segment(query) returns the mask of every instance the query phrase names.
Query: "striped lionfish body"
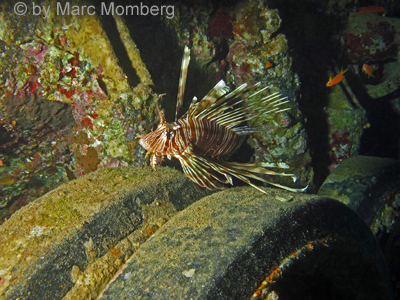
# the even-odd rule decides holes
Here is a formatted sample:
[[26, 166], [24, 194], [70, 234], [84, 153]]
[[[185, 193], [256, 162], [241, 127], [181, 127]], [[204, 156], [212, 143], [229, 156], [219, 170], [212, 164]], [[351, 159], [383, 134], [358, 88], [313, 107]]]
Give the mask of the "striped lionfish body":
[[[190, 48], [185, 47], [181, 71], [176, 109], [175, 122], [167, 123], [164, 115], [158, 106], [163, 95], [160, 95], [157, 101], [157, 107], [160, 118], [160, 123], [156, 129], [147, 134], [138, 136], [139, 142], [147, 151], [146, 156], [151, 153], [151, 166], [155, 168], [157, 157], [177, 158], [181, 163], [184, 173], [193, 181], [201, 186], [212, 190], [222, 188], [217, 183], [232, 184], [232, 176], [238, 178], [264, 193], [262, 189], [250, 182], [251, 178], [259, 180], [284, 189], [297, 192], [306, 189], [294, 189], [268, 181], [255, 174], [261, 174], [285, 176], [289, 176], [295, 179], [294, 174], [278, 173], [268, 168], [289, 168], [285, 163], [262, 163], [256, 164], [227, 162], [218, 158], [236, 151], [248, 134], [258, 131], [243, 124], [256, 117], [250, 114], [253, 105], [244, 106], [242, 96], [249, 93], [247, 101], [269, 87], [253, 92], [259, 87], [260, 83], [250, 86], [243, 84], [231, 92], [223, 80], [219, 81], [211, 91], [199, 102], [195, 96], [187, 112], [179, 119], [177, 119], [178, 111], [182, 105], [187, 73], [190, 57]], [[287, 110], [280, 106], [289, 101], [282, 97], [278, 92], [262, 98], [264, 108], [257, 114], [275, 113]]]

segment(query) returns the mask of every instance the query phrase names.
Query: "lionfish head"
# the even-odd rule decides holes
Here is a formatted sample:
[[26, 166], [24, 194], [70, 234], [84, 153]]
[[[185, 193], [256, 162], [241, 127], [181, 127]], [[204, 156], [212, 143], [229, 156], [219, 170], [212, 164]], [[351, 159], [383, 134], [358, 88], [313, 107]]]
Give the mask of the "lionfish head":
[[171, 126], [166, 122], [165, 116], [163, 112], [159, 107], [159, 103], [161, 99], [165, 94], [161, 94], [158, 98], [156, 105], [159, 114], [160, 122], [156, 129], [147, 134], [138, 136], [135, 138], [140, 138], [139, 143], [143, 148], [149, 151], [153, 152], [157, 152], [157, 148], [158, 142], [165, 139], [170, 137]]
[[151, 150], [151, 152], [155, 152], [155, 148], [157, 144], [157, 141], [159, 141], [164, 138], [168, 135], [169, 129], [168, 125], [165, 123], [160, 123], [155, 130], [147, 134], [139, 136], [136, 138], [140, 138], [139, 143], [143, 148], [147, 150]]

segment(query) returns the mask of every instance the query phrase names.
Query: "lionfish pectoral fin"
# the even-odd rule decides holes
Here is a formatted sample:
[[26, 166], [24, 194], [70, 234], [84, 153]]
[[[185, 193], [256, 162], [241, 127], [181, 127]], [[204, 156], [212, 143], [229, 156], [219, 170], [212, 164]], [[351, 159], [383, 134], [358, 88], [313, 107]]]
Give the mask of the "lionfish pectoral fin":
[[[287, 176], [294, 176], [291, 174], [279, 173], [267, 170], [259, 165], [234, 163], [220, 161], [195, 155], [189, 146], [184, 152], [179, 155], [174, 156], [179, 159], [184, 172], [189, 178], [200, 186], [212, 190], [224, 188], [216, 184], [219, 182], [233, 185], [232, 176], [233, 176], [241, 180], [265, 194], [269, 194], [265, 191], [251, 182], [249, 178], [252, 178], [280, 188], [294, 192], [304, 192], [308, 187], [300, 189], [291, 188], [276, 183], [270, 182], [254, 174], [254, 173], [263, 174]], [[285, 198], [276, 195], [275, 198], [281, 201], [290, 201], [293, 197]], [[266, 165], [272, 166], [277, 166], [280, 164], [270, 164], [266, 163]], [[284, 163], [280, 165], [284, 168], [287, 167]]]
[[221, 165], [231, 172], [231, 174], [242, 180], [250, 184], [247, 178], [252, 178], [283, 189], [293, 192], [304, 192], [308, 188], [308, 184], [305, 188], [292, 188], [268, 181], [261, 177], [254, 174], [259, 174], [280, 176], [284, 176], [291, 177], [295, 183], [297, 181], [297, 177], [293, 174], [275, 172], [266, 168], [272, 167], [279, 168], [289, 168], [285, 163], [262, 163], [256, 164], [246, 163], [224, 162], [219, 162]]
[[224, 174], [225, 177], [229, 183], [233, 186], [233, 182], [232, 177], [228, 174]]
[[[284, 163], [267, 163], [249, 164], [245, 164], [237, 163], [231, 162], [233, 163], [228, 163], [233, 167], [250, 172], [248, 176], [259, 180], [260, 176], [254, 175], [254, 173], [259, 174], [269, 175], [282, 176], [291, 177], [294, 183], [298, 179], [294, 174], [275, 172], [266, 168], [290, 168]], [[297, 192], [304, 192], [308, 187], [300, 189], [295, 189], [283, 186], [263, 180], [260, 180], [267, 183], [290, 191]]]
[[225, 183], [223, 184], [231, 183], [231, 179], [229, 175], [224, 181], [221, 176], [221, 178], [210, 169], [211, 166], [203, 159], [194, 154], [190, 146], [189, 146], [179, 155], [174, 156], [179, 159], [183, 170], [186, 176], [188, 177], [194, 182], [200, 186], [212, 190], [219, 189], [223, 189], [223, 186], [218, 185], [218, 182]]
[[[295, 190], [281, 185], [272, 183], [267, 181], [260, 177], [253, 175], [252, 176], [248, 175], [234, 174], [234, 176], [241, 180], [245, 182], [249, 185], [263, 193], [267, 195], [271, 195], [269, 193], [252, 183], [250, 181], [247, 177], [255, 178], [256, 179], [275, 186], [279, 187], [283, 189], [290, 189], [290, 191], [295, 191]], [[292, 200], [293, 198], [293, 196], [286, 198], [276, 195], [274, 195], [275, 198], [280, 201], [284, 202], [288, 202]]]
[[[276, 195], [273, 196], [278, 200], [282, 202], [290, 202], [293, 198], [293, 196], [286, 198]], [[263, 193], [267, 195], [271, 195], [270, 194], [259, 187], [255, 185], [250, 182], [247, 182], [249, 185]]]
[[[251, 186], [266, 194], [269, 194], [259, 187], [255, 185], [250, 182], [250, 178], [252, 178], [263, 182], [276, 187], [293, 192], [303, 192], [308, 188], [308, 184], [305, 188], [298, 189], [296, 188], [292, 188], [268, 181], [260, 176], [254, 174], [263, 174], [294, 177], [294, 174], [279, 173], [266, 169], [265, 166], [287, 168], [287, 165], [283, 163], [261, 163], [257, 165], [255, 164], [245, 164], [229, 162], [219, 161], [212, 159], [208, 159], [201, 157], [198, 158], [201, 160], [218, 173], [226, 175], [228, 174], [233, 176], [245, 182]], [[281, 201], [290, 201], [292, 197], [288, 199], [278, 196], [275, 197]]]

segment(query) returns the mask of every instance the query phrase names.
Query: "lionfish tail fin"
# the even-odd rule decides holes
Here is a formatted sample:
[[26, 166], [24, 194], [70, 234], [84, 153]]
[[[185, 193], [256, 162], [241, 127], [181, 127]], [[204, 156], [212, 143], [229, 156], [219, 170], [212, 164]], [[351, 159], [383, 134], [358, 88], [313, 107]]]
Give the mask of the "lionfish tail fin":
[[178, 114], [180, 109], [183, 104], [183, 101], [186, 83], [187, 75], [188, 68], [190, 60], [190, 50], [186, 45], [184, 49], [184, 54], [182, 60], [180, 78], [179, 83], [177, 100], [176, 107], [175, 122], [178, 118]]

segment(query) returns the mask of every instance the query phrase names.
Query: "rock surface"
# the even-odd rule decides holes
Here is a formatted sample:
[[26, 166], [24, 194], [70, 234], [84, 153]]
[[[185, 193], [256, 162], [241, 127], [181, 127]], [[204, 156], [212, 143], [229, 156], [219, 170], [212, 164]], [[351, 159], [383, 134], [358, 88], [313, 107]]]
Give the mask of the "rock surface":
[[329, 175], [320, 189], [318, 195], [336, 199], [352, 208], [355, 212], [361, 216], [370, 228], [381, 248], [389, 268], [390, 275], [395, 294], [400, 296], [400, 263], [398, 259], [398, 254], [400, 251], [400, 246], [398, 242], [400, 238], [399, 218], [400, 206], [400, 162], [392, 159], [363, 156], [358, 156], [344, 161]]
[[[295, 195], [294, 201], [287, 203], [280, 202], [249, 187], [228, 189], [201, 199], [175, 216], [148, 240], [129, 260], [126, 267], [102, 295], [101, 299], [247, 299], [258, 294], [273, 292], [283, 299], [313, 299], [324, 294], [324, 299], [390, 299], [391, 295], [389, 280], [381, 252], [367, 226], [352, 210], [335, 200], [307, 195]], [[270, 280], [268, 274], [278, 274]], [[288, 196], [285, 192], [278, 191], [281, 195]], [[331, 296], [325, 291], [335, 291]], [[268, 190], [272, 195], [277, 190]], [[351, 285], [345, 282], [351, 278]]]
[[[268, 196], [250, 187], [238, 187], [212, 194], [197, 191], [193, 183], [180, 172], [162, 167], [155, 172], [148, 168], [124, 168], [102, 169], [63, 185], [18, 211], [0, 227], [0, 248], [1, 294], [6, 299], [161, 299], [256, 299], [261, 295], [286, 299], [308, 299], [312, 298], [337, 299], [392, 299], [389, 277], [381, 251], [369, 229], [361, 218], [345, 205], [335, 200], [314, 195], [294, 194], [278, 189], [266, 189]], [[276, 200], [276, 196], [287, 198], [293, 197], [293, 201], [284, 203]]]
[[328, 177], [318, 192], [318, 195], [336, 199], [347, 205], [359, 214], [369, 226], [371, 225], [376, 217], [382, 209], [386, 200], [385, 196], [388, 191], [399, 186], [400, 182], [400, 163], [395, 160], [384, 158], [362, 156], [358, 156], [343, 161]]
[[180, 172], [167, 168], [161, 168], [156, 173], [149, 168], [113, 168], [100, 170], [63, 185], [35, 201], [18, 211], [0, 227], [0, 269], [2, 281], [0, 292], [7, 299], [60, 299], [67, 295], [66, 299], [85, 299], [95, 297], [98, 293], [139, 246], [171, 217], [177, 211], [183, 209], [206, 194], [198, 191], [188, 178]]

